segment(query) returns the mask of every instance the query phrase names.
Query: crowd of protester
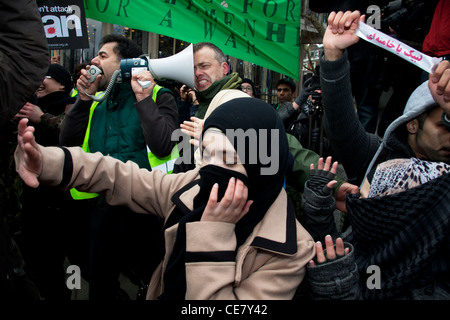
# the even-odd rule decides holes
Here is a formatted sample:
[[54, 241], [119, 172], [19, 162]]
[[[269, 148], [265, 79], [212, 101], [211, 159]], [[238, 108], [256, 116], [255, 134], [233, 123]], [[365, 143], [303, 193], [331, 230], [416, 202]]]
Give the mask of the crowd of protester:
[[[277, 82], [277, 102], [269, 105], [258, 97], [258, 84], [230, 70], [226, 55], [213, 43], [201, 42], [193, 45], [195, 89], [180, 83], [155, 80], [149, 70], [134, 74], [129, 81], [116, 82], [121, 59], [139, 57], [142, 50], [131, 40], [114, 34], [102, 37], [97, 57], [76, 67], [72, 74], [49, 52], [35, 0], [0, 1], [0, 60], [0, 109], [2, 154], [0, 184], [0, 298], [18, 300], [70, 300], [72, 293], [66, 285], [65, 261], [80, 267], [82, 277], [89, 283], [89, 300], [158, 299], [162, 300], [257, 299], [338, 299], [450, 299], [449, 233], [450, 229], [450, 81], [449, 0], [435, 1], [429, 31], [419, 43], [427, 54], [443, 58], [430, 75], [417, 70], [398, 75], [408, 90], [397, 90], [394, 116], [382, 118], [377, 131], [378, 115], [363, 116], [378, 107], [382, 85], [374, 85], [380, 52], [361, 58], [367, 47], [354, 32], [365, 17], [348, 0], [315, 9], [329, 15], [319, 65], [298, 90], [294, 80], [284, 77]], [[132, 298], [119, 285], [121, 272], [139, 288]], [[375, 265], [381, 271], [371, 287], [369, 269]], [[101, 75], [92, 76], [91, 67], [101, 69]], [[7, 35], [18, 41], [4, 41]], [[19, 16], [17, 7], [26, 8]]]

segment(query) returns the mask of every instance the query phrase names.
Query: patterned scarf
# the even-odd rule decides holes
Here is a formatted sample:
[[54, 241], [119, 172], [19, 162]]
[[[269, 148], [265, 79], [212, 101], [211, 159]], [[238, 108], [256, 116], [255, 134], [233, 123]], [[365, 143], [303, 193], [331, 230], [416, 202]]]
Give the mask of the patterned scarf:
[[[449, 282], [450, 263], [449, 259], [450, 251], [449, 235], [450, 231], [450, 176], [447, 172], [430, 181], [412, 188], [407, 188], [403, 191], [388, 195], [362, 199], [355, 195], [348, 195], [347, 200], [348, 216], [352, 226], [353, 241], [361, 280], [363, 297], [367, 299], [382, 299], [406, 297], [415, 289], [442, 282]], [[369, 289], [366, 285], [366, 281], [371, 274], [367, 272], [367, 268], [372, 265], [379, 266], [381, 273], [381, 289]]]
[[431, 162], [414, 158], [408, 159], [395, 159], [384, 162], [378, 165], [371, 183], [370, 191], [368, 197], [373, 197], [379, 195], [383, 196], [396, 193], [418, 186], [434, 179], [446, 173], [450, 172], [450, 165], [442, 162]]

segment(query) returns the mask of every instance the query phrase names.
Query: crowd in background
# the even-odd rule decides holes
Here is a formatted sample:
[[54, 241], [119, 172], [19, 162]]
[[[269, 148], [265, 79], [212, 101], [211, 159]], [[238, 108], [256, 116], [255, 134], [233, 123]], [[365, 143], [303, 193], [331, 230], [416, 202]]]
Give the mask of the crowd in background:
[[[293, 80], [285, 77], [277, 82], [277, 103], [270, 105], [258, 99], [258, 84], [230, 70], [226, 55], [216, 45], [206, 42], [194, 44], [195, 89], [173, 80], [154, 79], [150, 71], [134, 74], [130, 80], [115, 83], [122, 59], [139, 57], [143, 51], [131, 40], [114, 34], [103, 37], [97, 57], [78, 65], [72, 73], [56, 57], [50, 57], [35, 0], [0, 3], [1, 33], [7, 35], [27, 34], [27, 38], [14, 37], [17, 41], [0, 41], [0, 73], [1, 159], [0, 297], [22, 300], [70, 300], [72, 293], [66, 284], [65, 260], [80, 267], [82, 277], [89, 283], [89, 300], [178, 299], [448, 299], [450, 295], [449, 232], [450, 96], [450, 1], [401, 1], [400, 7], [388, 12], [388, 0], [379, 3], [384, 9], [383, 30], [430, 56], [443, 58], [432, 75], [358, 38], [354, 32], [371, 1], [309, 1], [312, 10], [329, 14], [319, 65], [303, 82], [299, 93]], [[278, 172], [268, 175], [260, 174], [269, 167], [261, 160], [249, 161], [252, 145], [246, 141], [243, 154], [226, 134], [227, 129], [257, 130], [256, 138], [277, 150]], [[367, 288], [367, 269], [374, 264], [382, 269], [381, 288]], [[123, 272], [139, 288], [132, 298], [120, 287], [119, 276]], [[393, 91], [382, 115], [378, 114], [382, 92]], [[94, 79], [88, 70], [96, 66], [103, 72]], [[277, 130], [279, 137], [263, 134], [261, 129]], [[180, 129], [184, 136], [173, 140], [173, 133]], [[17, 6], [28, 9], [16, 17]]]

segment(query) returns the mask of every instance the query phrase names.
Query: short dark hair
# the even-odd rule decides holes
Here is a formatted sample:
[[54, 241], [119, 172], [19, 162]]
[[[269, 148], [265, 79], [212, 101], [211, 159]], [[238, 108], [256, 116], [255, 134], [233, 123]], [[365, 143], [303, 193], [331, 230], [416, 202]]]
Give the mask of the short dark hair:
[[123, 59], [136, 58], [143, 54], [142, 49], [134, 42], [132, 40], [120, 35], [116, 34], [108, 34], [110, 35], [105, 35], [102, 39], [100, 43], [100, 47], [107, 43], [116, 42], [118, 44], [114, 47], [113, 51], [118, 55], [119, 59]]
[[429, 115], [431, 111], [438, 107], [440, 107], [439, 104], [435, 103], [437, 104], [430, 105], [430, 107], [425, 111], [416, 117], [404, 123], [395, 130], [398, 139], [405, 142], [407, 141], [408, 133], [407, 125], [410, 121], [417, 120], [418, 122], [418, 126], [419, 130], [422, 130], [426, 119]]
[[216, 59], [219, 63], [220, 64], [224, 62], [227, 62], [227, 57], [220, 48], [213, 44], [209, 42], [201, 42], [194, 44], [193, 49], [194, 54], [196, 52], [204, 47], [208, 47], [214, 51], [215, 53], [215, 57]]
[[424, 123], [427, 117], [428, 117], [432, 110], [433, 110], [438, 107], [440, 107], [439, 104], [436, 103], [431, 106], [427, 110], [417, 117], [415, 118], [419, 121], [418, 122], [419, 129], [423, 129]]
[[293, 81], [286, 78], [282, 78], [278, 81], [277, 86], [277, 88], [280, 84], [284, 84], [289, 86], [292, 92], [295, 92], [296, 90], [296, 86], [294, 82]]

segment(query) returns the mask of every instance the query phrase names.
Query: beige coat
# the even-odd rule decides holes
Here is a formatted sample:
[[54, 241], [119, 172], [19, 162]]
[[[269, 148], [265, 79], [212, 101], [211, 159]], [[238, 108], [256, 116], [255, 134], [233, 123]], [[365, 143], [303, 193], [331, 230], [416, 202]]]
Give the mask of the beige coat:
[[[287, 215], [287, 193], [283, 190], [244, 244], [236, 249], [235, 224], [216, 222], [191, 222], [186, 225], [186, 252], [201, 252], [204, 261], [186, 262], [187, 299], [292, 299], [297, 288], [305, 276], [305, 266], [315, 255], [314, 241], [308, 232], [299, 224], [294, 215]], [[79, 148], [68, 148], [69, 152], [65, 157], [63, 149], [55, 147], [41, 148], [44, 160], [42, 171], [39, 179], [41, 183], [57, 186], [65, 180], [65, 188], [75, 187], [81, 191], [97, 192], [103, 194], [111, 205], [126, 205], [136, 212], [157, 214], [166, 221], [176, 205], [190, 211], [193, 206], [193, 198], [199, 190], [198, 185], [192, 182], [199, 178], [198, 168], [186, 173], [168, 175], [156, 170], [151, 172], [140, 168], [132, 162], [124, 163], [110, 157], [103, 157], [100, 153], [90, 154], [85, 153]], [[166, 256], [153, 275], [147, 294], [147, 299], [156, 299], [163, 291], [163, 273], [171, 253], [176, 235], [177, 223], [165, 230]], [[220, 252], [236, 252], [235, 259], [229, 259], [208, 261], [208, 254], [214, 253], [215, 257], [220, 257]]]

